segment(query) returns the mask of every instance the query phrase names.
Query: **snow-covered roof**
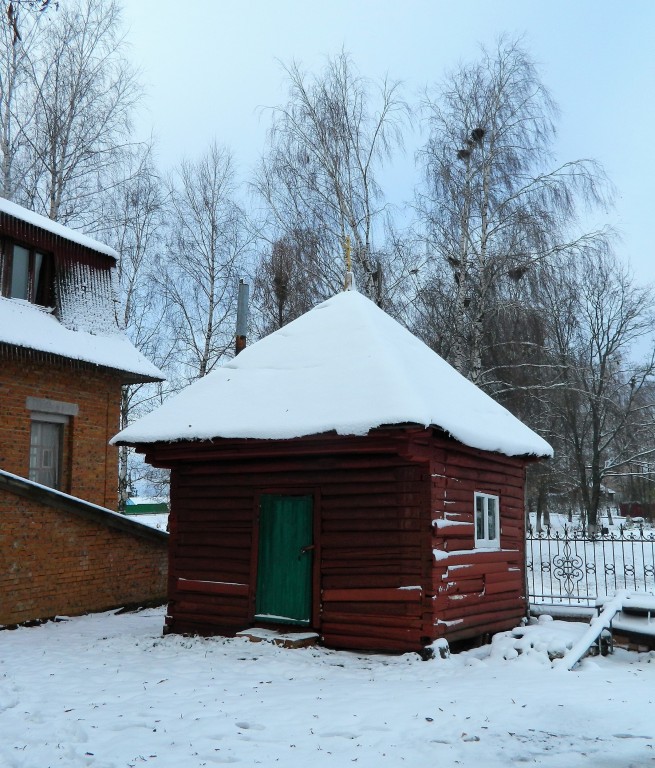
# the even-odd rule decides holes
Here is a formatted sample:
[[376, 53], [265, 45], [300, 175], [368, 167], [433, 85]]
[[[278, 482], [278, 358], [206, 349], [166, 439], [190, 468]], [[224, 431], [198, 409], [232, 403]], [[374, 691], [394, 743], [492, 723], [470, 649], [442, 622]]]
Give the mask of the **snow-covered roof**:
[[142, 355], [116, 326], [114, 332], [92, 333], [85, 330], [73, 330], [66, 327], [46, 309], [22, 300], [0, 298], [0, 342], [16, 346], [82, 361], [133, 374], [140, 379], [160, 380], [164, 378], [162, 372]]
[[223, 437], [238, 438], [284, 439], [334, 431], [343, 435], [362, 435], [381, 425], [414, 424], [439, 427], [467, 446], [510, 455], [551, 456], [553, 450], [545, 441], [458, 372], [372, 302], [355, 291], [343, 291], [286, 326], [242, 351], [237, 357], [165, 402], [161, 407], [120, 432], [111, 442], [142, 443]]
[[15, 203], [0, 197], [0, 212], [8, 215], [63, 238], [118, 260], [118, 254], [114, 249], [92, 238], [77, 230], [72, 229], [56, 222], [46, 217], [29, 210]]

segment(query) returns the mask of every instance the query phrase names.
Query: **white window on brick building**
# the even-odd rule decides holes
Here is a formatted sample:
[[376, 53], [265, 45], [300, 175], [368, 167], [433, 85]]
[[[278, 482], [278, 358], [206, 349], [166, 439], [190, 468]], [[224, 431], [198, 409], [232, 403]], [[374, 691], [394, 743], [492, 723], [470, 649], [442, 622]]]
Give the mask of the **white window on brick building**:
[[499, 496], [476, 492], [475, 497], [475, 543], [477, 548], [496, 548], [500, 547], [500, 529]]
[[71, 418], [77, 416], [79, 409], [76, 404], [41, 398], [27, 397], [26, 408], [30, 411], [31, 421], [29, 467], [29, 479], [42, 485], [60, 490], [62, 485], [63, 454], [65, 429]]
[[45, 421], [31, 420], [30, 452], [29, 479], [40, 484], [59, 490], [61, 483], [61, 467], [64, 424]]

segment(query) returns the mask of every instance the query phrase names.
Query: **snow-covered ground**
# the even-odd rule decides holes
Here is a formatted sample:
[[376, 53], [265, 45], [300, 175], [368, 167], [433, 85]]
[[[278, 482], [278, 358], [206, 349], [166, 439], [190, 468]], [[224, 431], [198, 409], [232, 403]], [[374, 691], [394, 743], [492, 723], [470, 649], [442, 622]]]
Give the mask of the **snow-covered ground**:
[[[599, 520], [599, 525], [607, 528], [612, 533], [618, 535], [622, 528], [627, 531], [639, 531], [639, 517], [636, 522], [631, 518], [622, 517], [614, 512], [611, 518], [613, 522], [610, 523], [606, 512], [601, 512]], [[568, 515], [559, 513], [550, 513], [550, 527], [553, 532], [562, 530], [566, 527], [569, 531], [574, 530], [580, 527], [580, 518], [577, 514], [573, 516], [573, 521], [569, 523]], [[537, 530], [536, 514], [532, 512], [529, 516], [533, 531]], [[643, 522], [644, 529], [648, 532], [653, 528], [648, 521]]]
[[143, 766], [187, 768], [233, 763], [249, 766], [393, 766], [487, 768], [532, 765], [560, 767], [635, 768], [655, 764], [655, 655], [618, 650], [612, 657], [587, 659], [573, 673], [552, 667], [547, 651], [564, 652], [584, 631], [585, 625], [544, 620], [519, 632], [524, 637], [496, 636], [492, 646], [423, 663], [414, 653], [398, 656], [357, 654], [317, 648], [290, 650], [242, 639], [162, 637], [163, 611], [155, 609], [126, 615], [99, 614], [0, 633], [0, 765], [4, 768], [48, 768], [53, 766], [108, 768]]
[[145, 514], [131, 515], [127, 511], [125, 514], [131, 519], [159, 530], [168, 531], [168, 513]]

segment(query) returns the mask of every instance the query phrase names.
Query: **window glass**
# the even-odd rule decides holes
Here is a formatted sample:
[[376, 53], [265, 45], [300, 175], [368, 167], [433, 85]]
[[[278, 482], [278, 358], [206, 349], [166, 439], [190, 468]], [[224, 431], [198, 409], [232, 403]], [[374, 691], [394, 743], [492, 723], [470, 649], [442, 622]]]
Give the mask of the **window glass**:
[[33, 481], [49, 487], [59, 488], [59, 470], [63, 425], [59, 423], [32, 421], [31, 430], [29, 479]]
[[49, 254], [45, 254], [38, 252], [34, 252], [33, 302], [45, 306], [51, 306], [54, 300], [53, 293], [53, 268], [52, 259]]
[[14, 298], [29, 299], [29, 251], [21, 246], [14, 245], [11, 269], [10, 297]]
[[494, 541], [497, 537], [497, 530], [496, 532], [497, 520], [496, 508], [497, 501], [495, 497], [487, 497], [487, 506], [488, 534], [487, 538]]
[[475, 543], [477, 547], [495, 548], [500, 546], [500, 530], [499, 507], [499, 500], [498, 496], [482, 493], [475, 493]]
[[476, 507], [476, 512], [475, 516], [476, 522], [476, 539], [482, 539], [485, 537], [485, 532], [484, 528], [485, 524], [484, 501], [484, 497], [480, 495], [476, 495], [475, 499]]

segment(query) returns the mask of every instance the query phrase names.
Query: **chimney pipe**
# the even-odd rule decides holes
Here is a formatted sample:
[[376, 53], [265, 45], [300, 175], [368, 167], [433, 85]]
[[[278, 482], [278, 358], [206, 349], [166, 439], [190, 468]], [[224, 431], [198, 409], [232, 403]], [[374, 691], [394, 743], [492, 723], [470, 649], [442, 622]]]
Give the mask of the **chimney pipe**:
[[249, 291], [249, 286], [244, 279], [240, 279], [238, 290], [237, 317], [236, 322], [236, 333], [235, 356], [239, 354], [246, 346], [247, 337], [248, 319]]

